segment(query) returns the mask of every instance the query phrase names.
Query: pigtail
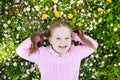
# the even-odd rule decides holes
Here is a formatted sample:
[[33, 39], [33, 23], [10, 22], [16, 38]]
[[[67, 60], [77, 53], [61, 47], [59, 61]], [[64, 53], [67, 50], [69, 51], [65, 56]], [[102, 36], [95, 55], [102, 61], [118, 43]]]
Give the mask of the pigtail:
[[96, 50], [96, 49], [92, 42], [88, 39], [84, 37], [84, 33], [83, 33], [82, 29], [77, 29], [79, 30], [74, 30], [75, 33], [77, 33], [81, 40], [85, 43], [87, 44], [85, 45], [87, 45], [93, 49]]
[[[31, 46], [29, 54], [31, 54], [35, 52], [38, 48], [39, 46], [40, 48], [43, 44], [43, 36], [41, 32], [40, 31], [36, 31], [38, 32], [34, 32], [30, 37], [31, 41]], [[36, 40], [36, 36], [40, 37], [40, 42], [39, 40], [36, 44], [35, 38]]]

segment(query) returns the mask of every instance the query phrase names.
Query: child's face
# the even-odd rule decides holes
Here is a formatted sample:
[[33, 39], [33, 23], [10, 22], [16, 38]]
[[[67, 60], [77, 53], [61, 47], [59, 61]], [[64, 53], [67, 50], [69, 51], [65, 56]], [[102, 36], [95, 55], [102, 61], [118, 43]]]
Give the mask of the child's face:
[[72, 39], [71, 34], [72, 34], [70, 29], [66, 27], [57, 27], [59, 28], [54, 28], [56, 29], [52, 30], [51, 37], [50, 36], [49, 41], [52, 46], [57, 52], [62, 53], [66, 53], [69, 49], [70, 48]]

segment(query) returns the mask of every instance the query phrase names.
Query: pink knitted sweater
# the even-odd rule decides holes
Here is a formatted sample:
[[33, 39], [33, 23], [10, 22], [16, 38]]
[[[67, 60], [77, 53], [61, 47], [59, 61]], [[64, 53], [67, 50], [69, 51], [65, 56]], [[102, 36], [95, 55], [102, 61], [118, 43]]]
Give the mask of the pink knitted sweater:
[[[31, 43], [30, 38], [28, 38], [21, 43], [16, 50], [16, 53], [21, 57], [25, 59], [38, 65], [41, 75], [41, 80], [78, 80], [80, 64], [82, 59], [89, 56], [90, 54], [94, 52], [94, 50], [86, 45], [85, 43], [80, 40], [80, 38], [76, 35], [74, 39], [77, 41], [79, 41], [83, 43], [81, 44], [85, 44], [84, 45], [80, 45], [76, 46], [72, 45], [69, 51], [67, 51], [69, 52], [60, 56], [54, 53], [56, 52], [54, 51], [49, 47], [43, 47], [45, 46], [40, 47], [37, 51], [29, 56], [28, 57], [29, 50], [30, 52]], [[88, 36], [84, 36], [87, 38], [92, 41], [92, 42], [96, 48], [98, 47], [98, 43], [90, 37]]]

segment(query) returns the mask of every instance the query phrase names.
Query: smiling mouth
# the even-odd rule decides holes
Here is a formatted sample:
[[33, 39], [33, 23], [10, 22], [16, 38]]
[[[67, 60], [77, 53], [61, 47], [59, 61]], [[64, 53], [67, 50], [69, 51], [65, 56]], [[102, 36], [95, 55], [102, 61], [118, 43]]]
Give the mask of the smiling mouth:
[[68, 46], [59, 46], [59, 48], [66, 48]]

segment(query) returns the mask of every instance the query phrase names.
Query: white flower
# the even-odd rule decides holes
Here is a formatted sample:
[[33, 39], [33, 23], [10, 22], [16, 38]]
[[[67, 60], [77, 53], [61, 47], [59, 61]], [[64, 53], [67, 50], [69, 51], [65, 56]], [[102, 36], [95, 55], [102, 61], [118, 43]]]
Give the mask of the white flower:
[[27, 74], [30, 74], [30, 70], [28, 68], [26, 71]]
[[70, 0], [70, 4], [73, 4], [74, 2], [74, 0]]
[[117, 52], [117, 50], [114, 50], [114, 52]]
[[119, 41], [117, 42], [116, 43], [116, 44], [120, 44], [120, 41]]
[[28, 7], [27, 6], [26, 11], [30, 11], [30, 7]]
[[83, 76], [84, 74], [85, 73], [81, 73], [80, 76]]
[[19, 0], [14, 0], [14, 3], [19, 3]]
[[9, 66], [9, 62], [8, 63], [7, 61], [6, 66]]
[[85, 12], [84, 8], [83, 10], [82, 8], [81, 12]]
[[117, 64], [120, 66], [120, 63]]
[[9, 19], [7, 23], [10, 24], [11, 22]]
[[100, 56], [98, 54], [94, 57], [98, 58]]
[[21, 62], [21, 65], [23, 65], [23, 62]]
[[25, 65], [28, 66], [28, 62], [25, 62]]
[[34, 10], [39, 11], [40, 9], [41, 8], [37, 5], [33, 7], [36, 9]]
[[118, 31], [117, 30], [117, 28], [114, 28], [114, 32]]
[[93, 76], [91, 77], [95, 79], [96, 78], [95, 75], [91, 75]]
[[17, 63], [15, 62], [14, 61], [13, 66], [17, 66]]
[[114, 64], [115, 68], [117, 65], [118, 64]]
[[103, 57], [107, 58], [109, 56], [106, 55]]
[[91, 15], [91, 13], [88, 13], [87, 16], [90, 17]]
[[92, 58], [94, 58], [94, 55], [89, 56]]
[[17, 34], [16, 36], [17, 40], [19, 38], [19, 34]]
[[90, 31], [93, 30], [93, 27], [90, 27], [89, 29]]
[[4, 25], [3, 23], [3, 27], [6, 28], [9, 26], [5, 23]]
[[23, 15], [19, 13], [16, 15], [21, 16]]
[[5, 80], [7, 78], [5, 74], [4, 77]]
[[93, 64], [94, 63], [90, 63], [89, 66], [92, 66]]
[[111, 23], [110, 26], [113, 26], [113, 23]]
[[17, 30], [20, 30], [22, 28], [19, 26], [18, 25]]
[[86, 66], [88, 66], [88, 64], [86, 63], [83, 64]]
[[31, 72], [35, 70], [35, 67], [33, 67], [31, 68], [30, 69]]
[[46, 12], [49, 8], [47, 7], [45, 7]]

